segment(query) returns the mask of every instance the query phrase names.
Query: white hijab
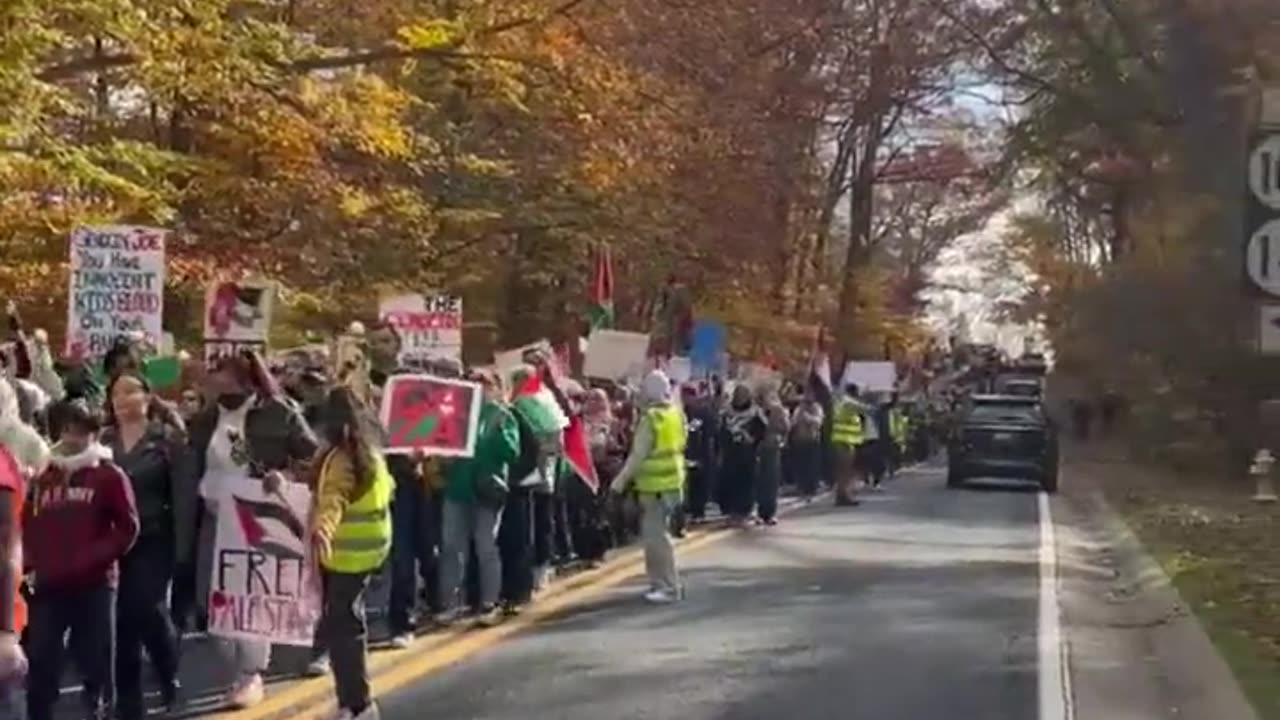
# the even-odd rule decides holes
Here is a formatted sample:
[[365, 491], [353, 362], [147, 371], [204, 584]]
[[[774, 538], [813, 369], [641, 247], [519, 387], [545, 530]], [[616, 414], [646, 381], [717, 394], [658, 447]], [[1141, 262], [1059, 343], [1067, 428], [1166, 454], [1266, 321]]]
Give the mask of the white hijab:
[[50, 462], [50, 448], [36, 430], [22, 421], [16, 391], [9, 381], [0, 377], [0, 442], [13, 456], [19, 466], [19, 470], [29, 478], [42, 474]]

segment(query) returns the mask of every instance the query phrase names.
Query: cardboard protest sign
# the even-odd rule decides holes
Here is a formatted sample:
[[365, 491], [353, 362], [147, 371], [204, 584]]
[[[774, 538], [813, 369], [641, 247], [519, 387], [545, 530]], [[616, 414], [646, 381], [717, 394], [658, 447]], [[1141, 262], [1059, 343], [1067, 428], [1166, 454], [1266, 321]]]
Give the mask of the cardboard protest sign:
[[554, 353], [551, 343], [544, 339], [514, 349], [496, 352], [494, 365], [495, 371], [509, 380], [512, 373], [523, 364], [525, 354], [532, 351], [537, 351], [548, 357], [553, 357]]
[[672, 381], [680, 384], [684, 384], [690, 381], [693, 376], [692, 364], [688, 357], [675, 356], [667, 359], [665, 365], [665, 371]]
[[615, 380], [638, 379], [649, 366], [647, 360], [650, 338], [649, 334], [609, 330], [598, 330], [591, 333], [584, 361], [583, 374], [587, 377]]
[[69, 269], [70, 273], [66, 349], [68, 354], [96, 360], [103, 356], [118, 336], [129, 334], [141, 334], [149, 347], [158, 348], [161, 343], [165, 270], [165, 230], [136, 226], [95, 226], [75, 228], [70, 239]]
[[440, 295], [425, 297], [420, 294], [408, 294], [384, 299], [380, 304], [379, 317], [397, 329], [402, 339], [401, 362], [406, 365], [418, 364], [431, 359], [446, 359], [462, 362], [462, 330], [463, 320], [462, 299], [456, 296]]
[[482, 396], [480, 386], [474, 383], [423, 375], [397, 375], [388, 379], [383, 389], [381, 403], [381, 419], [387, 434], [386, 453], [407, 454], [419, 449], [431, 456], [470, 457], [474, 454]]
[[236, 352], [243, 348], [263, 350], [267, 343], [275, 297], [275, 287], [273, 283], [257, 281], [228, 281], [211, 285], [207, 290], [204, 320], [204, 339], [207, 359]]
[[321, 609], [321, 600], [308, 551], [306, 524], [312, 495], [304, 484], [284, 483], [276, 495], [265, 494], [261, 481], [243, 477], [231, 479], [224, 485], [225, 493], [219, 498], [214, 556], [208, 601], [209, 633], [220, 637], [265, 640], [274, 643], [310, 647]]
[[851, 383], [856, 383], [860, 391], [867, 392], [890, 392], [894, 390], [896, 383], [896, 367], [892, 361], [850, 361], [846, 366], [840, 381], [840, 388], [844, 387]]

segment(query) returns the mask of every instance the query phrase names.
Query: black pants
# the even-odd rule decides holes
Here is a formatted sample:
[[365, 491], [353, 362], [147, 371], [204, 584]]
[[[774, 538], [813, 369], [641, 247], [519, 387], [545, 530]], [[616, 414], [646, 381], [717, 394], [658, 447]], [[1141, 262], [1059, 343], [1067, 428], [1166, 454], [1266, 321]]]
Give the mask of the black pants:
[[[31, 720], [53, 720], [55, 705], [59, 697], [64, 658], [68, 645], [84, 681], [83, 701], [89, 718], [106, 718], [110, 692], [113, 685], [112, 676], [114, 589], [105, 583], [87, 589], [65, 590], [38, 586], [30, 608], [28, 648], [30, 667], [28, 683], [28, 711]], [[69, 643], [64, 644], [64, 636], [70, 631]]]
[[609, 537], [602, 499], [588, 485], [575, 475], [566, 480], [566, 492], [567, 512], [570, 526], [573, 549], [580, 559], [591, 562], [603, 560], [609, 546]]
[[367, 647], [367, 627], [365, 605], [365, 593], [370, 581], [370, 573], [340, 573], [325, 569], [323, 575], [323, 608], [318, 633], [323, 639], [329, 653], [339, 708], [349, 710], [355, 715], [365, 709], [371, 703], [370, 686], [366, 663]]
[[533, 523], [533, 496], [527, 488], [517, 488], [512, 490], [507, 499], [499, 529], [498, 544], [501, 562], [502, 578], [501, 598], [506, 603], [517, 605], [529, 602], [532, 593], [534, 552], [533, 543], [534, 528]]
[[807, 497], [813, 497], [817, 492], [823, 471], [822, 464], [822, 445], [817, 442], [802, 442], [794, 442], [790, 445], [793, 473], [794, 478], [802, 496]]
[[178, 672], [178, 636], [165, 603], [173, 568], [172, 542], [168, 533], [142, 537], [121, 561], [118, 594], [115, 671], [118, 716], [120, 720], [140, 720], [146, 715], [143, 697], [141, 652], [144, 647], [166, 692], [171, 692]]
[[710, 479], [708, 469], [705, 464], [701, 464], [687, 469], [687, 481], [688, 491], [686, 505], [688, 515], [690, 519], [697, 521], [703, 520], [706, 515], [706, 507], [710, 499], [711, 494]]
[[388, 613], [388, 623], [393, 634], [412, 632], [415, 628], [414, 611], [418, 601], [419, 577], [425, 587], [430, 605], [438, 605], [438, 588], [439, 504], [425, 492], [420, 483], [397, 483], [392, 509], [393, 533], [391, 557], [391, 582]]
[[548, 566], [557, 558], [557, 505], [555, 496], [545, 492], [534, 492], [532, 496], [533, 510], [533, 563], [535, 567]]

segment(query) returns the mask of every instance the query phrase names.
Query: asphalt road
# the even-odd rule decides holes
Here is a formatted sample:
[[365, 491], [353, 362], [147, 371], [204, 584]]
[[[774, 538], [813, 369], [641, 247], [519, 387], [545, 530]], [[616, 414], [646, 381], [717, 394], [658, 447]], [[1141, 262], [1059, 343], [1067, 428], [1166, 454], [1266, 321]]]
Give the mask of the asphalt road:
[[701, 719], [1036, 720], [1037, 708], [1038, 508], [1034, 489], [1000, 485], [956, 491], [945, 490], [941, 469], [931, 468], [906, 474], [853, 510], [814, 505], [787, 515], [777, 527], [746, 530], [681, 558], [689, 593], [684, 603], [650, 608], [638, 598], [644, 588], [640, 578], [617, 587], [563, 615], [379, 699], [384, 719], [401, 720], [434, 717], [488, 720], [550, 718], [558, 720]]

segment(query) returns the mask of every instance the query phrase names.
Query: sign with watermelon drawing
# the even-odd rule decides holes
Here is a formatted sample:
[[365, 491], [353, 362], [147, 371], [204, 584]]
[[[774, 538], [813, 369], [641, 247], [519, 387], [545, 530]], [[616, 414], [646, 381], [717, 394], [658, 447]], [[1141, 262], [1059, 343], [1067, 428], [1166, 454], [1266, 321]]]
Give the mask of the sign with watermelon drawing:
[[218, 637], [265, 640], [272, 643], [307, 647], [311, 646], [321, 609], [319, 584], [308, 549], [306, 523], [312, 496], [305, 484], [285, 482], [276, 493], [266, 494], [261, 480], [247, 477], [227, 478], [219, 495], [215, 544], [208, 600], [209, 633]]
[[397, 375], [388, 379], [382, 397], [381, 418], [387, 434], [386, 453], [407, 454], [420, 451], [429, 456], [456, 457], [470, 457], [474, 454], [482, 396], [481, 387], [474, 383], [425, 375]]

